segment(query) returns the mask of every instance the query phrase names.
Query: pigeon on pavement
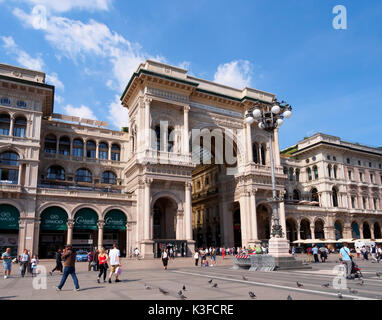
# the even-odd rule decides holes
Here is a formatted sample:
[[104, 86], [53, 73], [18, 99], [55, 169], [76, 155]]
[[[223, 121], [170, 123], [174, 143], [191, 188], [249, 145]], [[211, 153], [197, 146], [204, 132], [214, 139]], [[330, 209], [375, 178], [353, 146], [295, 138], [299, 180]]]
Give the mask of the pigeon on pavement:
[[212, 283], [213, 279], [211, 279], [207, 282], [210, 284]]
[[169, 292], [161, 288], [159, 288], [159, 290], [162, 294], [167, 295]]
[[381, 277], [381, 273], [380, 272], [376, 272], [376, 275], [379, 279]]
[[256, 298], [256, 295], [251, 291], [248, 292], [249, 296], [253, 299]]
[[292, 295], [288, 295], [287, 300], [293, 300], [291, 296]]
[[242, 276], [243, 280], [248, 281], [248, 280], [244, 275]]
[[326, 283], [321, 286], [324, 287], [329, 288], [330, 284], [328, 283]]
[[184, 284], [182, 289], [184, 290], [182, 291], [186, 291], [186, 286]]
[[218, 284], [216, 283], [212, 285], [213, 288], [217, 288], [218, 286]]
[[152, 289], [152, 287], [146, 284], [145, 285], [145, 289], [150, 290]]
[[184, 293], [180, 290], [179, 292], [178, 292], [179, 297], [180, 296]]
[[303, 284], [297, 281], [296, 283], [298, 287], [303, 287]]
[[338, 296], [339, 299], [342, 299], [343, 297], [341, 293], [339, 292], [337, 296]]
[[349, 288], [349, 292], [353, 294], [357, 294], [359, 292], [357, 290]]

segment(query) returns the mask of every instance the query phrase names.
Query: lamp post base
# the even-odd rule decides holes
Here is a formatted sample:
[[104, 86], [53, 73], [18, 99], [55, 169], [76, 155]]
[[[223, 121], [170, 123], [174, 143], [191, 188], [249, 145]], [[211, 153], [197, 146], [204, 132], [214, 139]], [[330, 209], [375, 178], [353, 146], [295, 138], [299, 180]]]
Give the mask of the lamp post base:
[[289, 241], [284, 238], [278, 238], [274, 237], [269, 240], [269, 255], [273, 256], [275, 260], [275, 270], [282, 270], [305, 269], [311, 269], [311, 266], [303, 264], [302, 261], [297, 260], [293, 255], [289, 253]]

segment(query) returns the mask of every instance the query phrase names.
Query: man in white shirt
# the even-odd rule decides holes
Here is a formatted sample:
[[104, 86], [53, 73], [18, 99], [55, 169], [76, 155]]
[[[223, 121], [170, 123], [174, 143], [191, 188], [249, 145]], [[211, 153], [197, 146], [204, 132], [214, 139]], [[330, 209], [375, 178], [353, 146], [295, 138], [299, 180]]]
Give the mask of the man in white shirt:
[[116, 279], [115, 282], [120, 282], [119, 278], [118, 280], [117, 268], [121, 266], [120, 259], [120, 250], [117, 249], [117, 244], [113, 244], [113, 248], [109, 253], [110, 270], [109, 281], [108, 279], [109, 283], [113, 282], [111, 280], [112, 276], [115, 272], [116, 275]]

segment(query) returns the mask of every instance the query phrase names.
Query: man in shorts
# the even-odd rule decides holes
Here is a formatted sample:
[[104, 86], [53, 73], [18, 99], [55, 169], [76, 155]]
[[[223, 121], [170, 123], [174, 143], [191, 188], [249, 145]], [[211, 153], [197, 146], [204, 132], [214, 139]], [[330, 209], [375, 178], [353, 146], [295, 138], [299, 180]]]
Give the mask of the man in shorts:
[[11, 252], [11, 248], [7, 248], [6, 250], [7, 251], [3, 253], [1, 259], [2, 257], [3, 262], [4, 274], [4, 279], [6, 279], [10, 276], [11, 272], [12, 264]]
[[111, 283], [112, 283], [112, 276], [115, 272], [116, 276], [116, 278], [115, 282], [120, 282], [120, 280], [118, 278], [118, 274], [116, 273], [117, 269], [117, 268], [121, 266], [120, 259], [120, 250], [118, 250], [117, 245], [118, 244], [113, 244], [113, 249], [109, 251], [110, 266], [110, 273], [108, 282]]

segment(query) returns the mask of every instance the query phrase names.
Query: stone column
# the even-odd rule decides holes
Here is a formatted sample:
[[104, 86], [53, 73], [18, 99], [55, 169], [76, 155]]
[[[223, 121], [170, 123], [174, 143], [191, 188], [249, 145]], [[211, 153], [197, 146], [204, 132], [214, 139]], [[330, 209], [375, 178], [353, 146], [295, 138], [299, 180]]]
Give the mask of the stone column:
[[247, 163], [252, 163], [253, 161], [253, 156], [252, 143], [251, 130], [251, 126], [250, 124], [246, 124], [247, 146]]
[[74, 225], [74, 221], [70, 219], [69, 221], [68, 219], [67, 226], [67, 244], [72, 244], [73, 234]]
[[127, 223], [126, 226], [126, 258], [129, 258], [131, 253], [130, 246], [131, 242], [130, 238], [131, 234], [131, 228], [129, 223]]
[[189, 107], [188, 105], [184, 107], [184, 124], [183, 143], [183, 154], [188, 155], [189, 155], [189, 115], [190, 105]]
[[[248, 204], [249, 196], [248, 192], [243, 192], [239, 199], [240, 207], [240, 221], [241, 229], [242, 243], [242, 247], [248, 247], [249, 242], [249, 238], [250, 232], [249, 234], [250, 226], [250, 212]], [[233, 212], [232, 211], [231, 216], [233, 216]]]
[[96, 145], [96, 154], [95, 158], [98, 159], [99, 159], [99, 143], [97, 140]]
[[192, 183], [186, 181], [185, 186], [185, 202], [184, 207], [185, 219], [185, 234], [186, 240], [193, 240], [192, 233], [192, 213], [191, 215], [192, 208], [191, 195], [191, 191]]
[[250, 224], [250, 233], [251, 231], [250, 238], [250, 244], [253, 245], [257, 244], [259, 242], [258, 235], [257, 217], [256, 204], [256, 199], [255, 194], [256, 196], [256, 190], [251, 190], [249, 194], [249, 204]]
[[285, 212], [285, 204], [284, 202], [280, 202], [279, 205], [279, 223], [282, 227], [283, 237], [281, 238], [286, 239], [287, 239], [286, 219]]
[[147, 178], [145, 180], [144, 199], [144, 239], [146, 240], [150, 240], [150, 213], [151, 209], [150, 196], [150, 187], [153, 181], [153, 179]]
[[176, 239], [179, 240], [183, 240], [184, 236], [183, 232], [183, 228], [184, 222], [183, 223], [184, 214], [183, 210], [178, 210], [176, 217]]
[[9, 136], [13, 136], [14, 122], [15, 118], [14, 115], [11, 115], [10, 120], [10, 125]]
[[152, 100], [151, 98], [145, 98], [145, 110], [144, 125], [145, 135], [144, 133], [145, 141], [145, 148], [146, 150], [151, 148], [150, 143], [151, 145], [150, 124], [150, 107]]
[[87, 149], [86, 144], [87, 146], [87, 142], [85, 139], [83, 147], [83, 159], [87, 160], [86, 159], [86, 155], [87, 157], [86, 151]]
[[373, 222], [372, 224], [369, 225], [370, 231], [371, 239], [375, 239], [374, 226]]
[[98, 248], [99, 250], [102, 246], [103, 248], [103, 234], [105, 223], [103, 220], [100, 220], [98, 223]]
[[30, 120], [27, 120], [26, 136], [28, 138], [33, 138], [32, 135], [32, 129], [33, 121], [29, 119]]
[[111, 161], [111, 151], [112, 145], [110, 142], [108, 145], [108, 160]]
[[222, 202], [221, 205], [222, 214], [223, 218], [224, 234], [224, 240], [222, 244], [225, 247], [232, 247], [234, 243], [233, 238], [233, 215], [230, 211], [228, 207], [229, 203], [225, 202]]
[[301, 230], [300, 225], [301, 221], [297, 221], [297, 240], [301, 241], [299, 240], [301, 240], [301, 232], [300, 234]]
[[314, 223], [312, 227], [312, 225], [310, 226], [311, 232], [311, 236], [312, 240], [315, 240], [315, 230]]

